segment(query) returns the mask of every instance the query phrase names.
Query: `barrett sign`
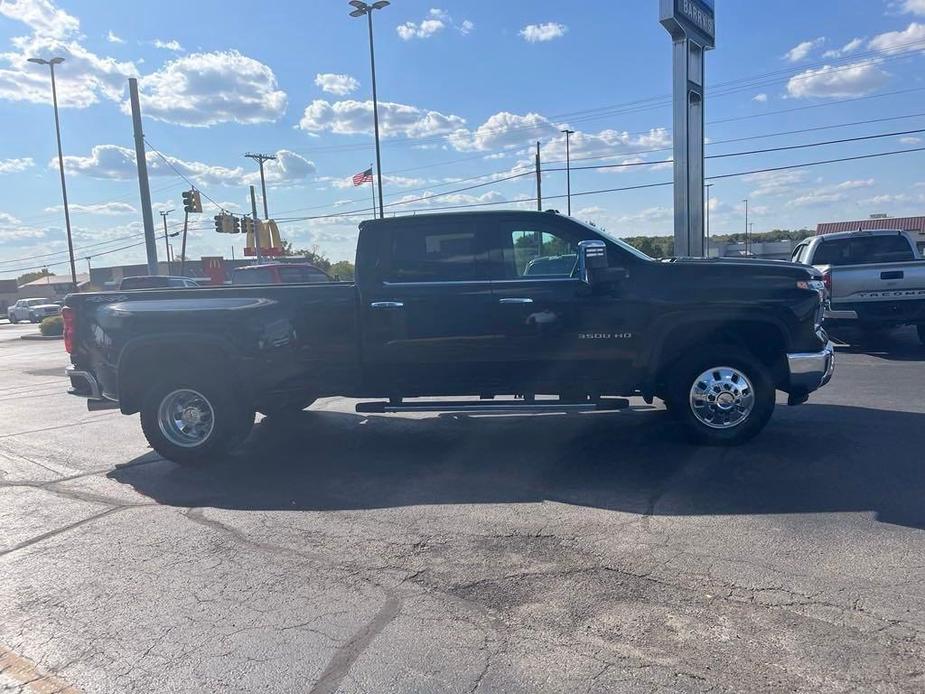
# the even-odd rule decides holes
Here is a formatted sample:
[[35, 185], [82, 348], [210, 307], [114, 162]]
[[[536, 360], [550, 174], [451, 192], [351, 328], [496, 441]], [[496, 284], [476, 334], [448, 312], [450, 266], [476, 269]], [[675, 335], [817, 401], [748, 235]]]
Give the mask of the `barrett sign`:
[[676, 39], [685, 37], [699, 41], [704, 47], [711, 48], [715, 45], [715, 10], [713, 0], [661, 0], [661, 22]]

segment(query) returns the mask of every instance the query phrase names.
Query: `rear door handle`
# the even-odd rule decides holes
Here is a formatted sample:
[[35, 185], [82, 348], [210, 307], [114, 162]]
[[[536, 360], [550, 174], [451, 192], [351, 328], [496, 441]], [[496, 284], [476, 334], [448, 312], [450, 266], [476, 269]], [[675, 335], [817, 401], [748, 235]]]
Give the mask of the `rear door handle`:
[[883, 280], [895, 280], [904, 278], [904, 271], [884, 271], [886, 272], [881, 272], [880, 277]]
[[512, 297], [510, 298], [502, 298], [499, 300], [499, 304], [533, 304], [533, 298], [521, 297]]
[[403, 308], [404, 306], [403, 302], [397, 301], [382, 301], [378, 302], [372, 302], [370, 305], [371, 308], [378, 309], [392, 309]]

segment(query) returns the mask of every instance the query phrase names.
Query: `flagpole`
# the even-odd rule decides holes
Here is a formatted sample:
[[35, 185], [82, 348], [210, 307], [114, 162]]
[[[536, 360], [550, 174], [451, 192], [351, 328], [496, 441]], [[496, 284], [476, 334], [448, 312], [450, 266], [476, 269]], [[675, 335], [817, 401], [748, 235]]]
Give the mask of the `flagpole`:
[[[371, 188], [373, 199], [373, 217], [375, 220], [376, 216], [376, 191], [374, 177], [371, 176], [370, 179]], [[374, 165], [370, 164], [370, 169], [372, 169]]]

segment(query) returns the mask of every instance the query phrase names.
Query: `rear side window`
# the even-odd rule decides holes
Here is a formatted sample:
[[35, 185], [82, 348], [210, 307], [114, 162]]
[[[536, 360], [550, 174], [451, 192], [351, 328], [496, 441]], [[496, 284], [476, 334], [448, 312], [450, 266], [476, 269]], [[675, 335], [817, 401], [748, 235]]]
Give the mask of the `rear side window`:
[[484, 239], [470, 224], [453, 225], [417, 226], [397, 229], [392, 232], [391, 247], [391, 266], [385, 277], [387, 281], [404, 282], [476, 281], [489, 279], [483, 251]]
[[908, 241], [902, 236], [872, 236], [822, 241], [817, 248], [812, 263], [819, 265], [855, 265], [913, 261], [916, 257]]
[[291, 266], [279, 265], [277, 269], [280, 283], [326, 282], [330, 281], [326, 275], [319, 270], [298, 266]]
[[274, 283], [273, 275], [269, 268], [255, 268], [257, 269], [236, 270], [232, 279], [232, 284], [239, 285], [270, 284]]
[[796, 263], [804, 263], [804, 256], [808, 247], [808, 244], [802, 244], [797, 247], [793, 253], [791, 260]]

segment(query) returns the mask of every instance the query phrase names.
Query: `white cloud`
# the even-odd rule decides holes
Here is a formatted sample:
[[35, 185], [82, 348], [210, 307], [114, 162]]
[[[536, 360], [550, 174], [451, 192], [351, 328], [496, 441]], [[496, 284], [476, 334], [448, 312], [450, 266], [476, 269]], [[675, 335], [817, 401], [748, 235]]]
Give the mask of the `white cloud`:
[[168, 50], [176, 52], [181, 52], [184, 50], [181, 44], [176, 40], [169, 40], [167, 41], [159, 39], [154, 39], [152, 43], [156, 48]]
[[522, 145], [527, 142], [542, 139], [559, 137], [561, 128], [540, 114], [532, 113], [521, 115], [505, 112], [499, 112], [491, 116], [482, 124], [474, 130], [460, 128], [449, 137], [450, 142], [458, 151], [476, 151], [500, 149]]
[[322, 91], [339, 96], [344, 96], [354, 91], [358, 88], [359, 84], [358, 80], [351, 76], [346, 74], [328, 73], [319, 73], [315, 75], [314, 84], [322, 89]]
[[449, 27], [453, 28], [460, 34], [464, 36], [469, 34], [475, 27], [474, 23], [467, 19], [457, 24], [452, 17], [444, 10], [437, 8], [430, 9], [426, 18], [419, 22], [408, 21], [396, 27], [396, 31], [401, 39], [407, 41], [414, 39], [424, 39], [429, 38]]
[[803, 186], [807, 176], [806, 170], [793, 170], [752, 174], [743, 177], [744, 182], [756, 184], [756, 188], [749, 193], [748, 197], [777, 196], [792, 192]]
[[838, 184], [820, 187], [806, 191], [797, 197], [792, 199], [786, 204], [790, 207], [810, 207], [847, 201], [851, 196], [850, 191], [872, 187], [875, 183], [875, 179], [870, 179], [848, 180]]
[[866, 95], [875, 91], [885, 84], [890, 75], [880, 68], [876, 61], [869, 60], [836, 67], [826, 65], [820, 68], [807, 70], [791, 78], [786, 86], [790, 96], [796, 98], [821, 97], [850, 97]]
[[784, 58], [790, 62], [799, 62], [807, 58], [812, 51], [825, 43], [825, 37], [818, 37], [818, 38], [802, 42], [796, 45], [785, 54]]
[[111, 30], [107, 33], [107, 42], [115, 44], [124, 44], [125, 40], [117, 35]]
[[533, 43], [550, 41], [564, 36], [568, 29], [566, 25], [554, 22], [547, 22], [540, 24], [533, 24], [527, 25], [518, 33], [528, 42]]
[[0, 159], [0, 174], [13, 173], [21, 172], [34, 166], [34, 160], [30, 157], [20, 158]]
[[[268, 66], [256, 60], [232, 50], [223, 52], [195, 53], [169, 61], [159, 70], [140, 79], [139, 86], [142, 110], [146, 117], [181, 125], [203, 127], [226, 122], [248, 124], [277, 121], [284, 113], [288, 102], [286, 93], [278, 89], [276, 76]], [[123, 104], [123, 111], [129, 112], [128, 104]]]
[[11, 19], [25, 23], [38, 35], [50, 38], [61, 39], [71, 36], [79, 31], [79, 20], [65, 11], [57, 8], [48, 0], [3, 0], [0, 4], [0, 13]]
[[[380, 134], [384, 137], [398, 137], [418, 138], [446, 134], [465, 126], [465, 120], [458, 116], [445, 114], [435, 111], [426, 111], [414, 106], [389, 102], [379, 102]], [[362, 101], [350, 100], [331, 102], [324, 100], [314, 100], [305, 110], [299, 124], [301, 129], [311, 133], [328, 132], [347, 135], [362, 134], [371, 134], [373, 130], [372, 101]]]
[[[68, 155], [63, 158], [67, 174], [78, 174], [100, 179], [131, 180], [137, 176], [135, 154], [133, 149], [110, 144], [95, 145], [88, 156]], [[202, 186], [217, 185], [239, 186], [259, 182], [259, 173], [243, 166], [226, 167], [194, 161], [188, 161], [165, 155], [172, 165], [184, 175]], [[267, 183], [292, 184], [306, 179], [315, 173], [315, 164], [300, 155], [288, 150], [278, 150], [276, 161], [269, 161], [264, 165]], [[153, 152], [147, 152], [148, 175], [155, 176], [175, 176], [175, 171]], [[53, 159], [49, 164], [50, 168], [57, 168], [57, 160]]]
[[766, 103], [768, 100], [768, 95], [765, 93], [760, 93], [753, 96], [752, 100], [758, 103]]
[[[382, 175], [383, 188], [392, 187], [404, 188], [419, 187], [435, 183], [426, 179], [391, 175]], [[352, 176], [341, 178], [335, 178], [329, 179], [333, 188], [338, 189], [347, 189], [355, 187], [353, 181]]]
[[823, 58], [839, 58], [854, 53], [864, 45], [864, 38], [855, 38], [850, 41], [840, 48], [830, 50], [823, 53]]
[[428, 38], [441, 31], [446, 27], [445, 18], [445, 14], [442, 10], [436, 9], [431, 9], [427, 18], [418, 23], [408, 21], [403, 24], [396, 27], [396, 31], [403, 40], [410, 40], [415, 38], [422, 39]]
[[923, 139], [921, 137], [908, 136], [899, 138], [899, 142], [903, 144], [910, 145], [917, 145], [922, 143]]
[[[136, 213], [136, 209], [131, 204], [116, 202], [110, 202], [108, 203], [87, 204], [73, 203], [69, 204], [68, 208], [70, 213], [75, 214], [89, 214], [111, 216]], [[45, 212], [51, 213], [63, 211], [63, 205], [57, 205], [45, 208]]]
[[902, 11], [906, 13], [921, 15], [925, 15], [925, 0], [904, 0], [902, 6]]
[[86, 49], [80, 42], [79, 21], [47, 0], [3, 0], [0, 4], [0, 14], [26, 24], [32, 31], [31, 35], [11, 38], [13, 50], [0, 53], [0, 64], [6, 63], [6, 67], [0, 69], [0, 99], [36, 103], [51, 103], [51, 95], [47, 68], [29, 63], [28, 57], [58, 55], [66, 60], [56, 68], [59, 106], [64, 107], [86, 108], [103, 98], [114, 101], [120, 101], [126, 85], [126, 77], [138, 75], [133, 62], [121, 62], [113, 58], [100, 56]]
[[923, 50], [925, 39], [925, 25], [913, 21], [905, 30], [888, 32], [877, 35], [867, 44], [869, 48], [888, 54], [899, 53], [908, 51]]
[[4, 212], [0, 212], [0, 225], [14, 225], [21, 224], [21, 220], [10, 214]]

